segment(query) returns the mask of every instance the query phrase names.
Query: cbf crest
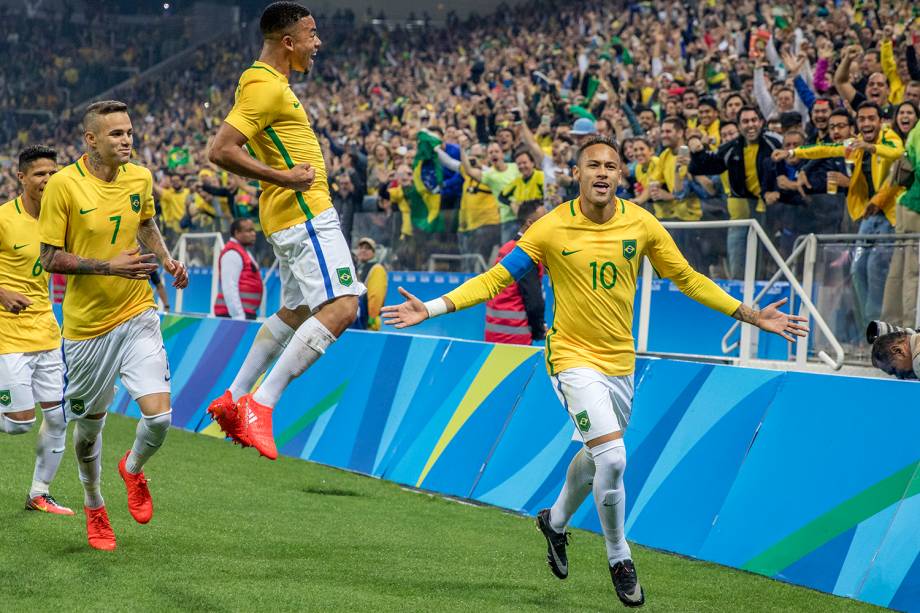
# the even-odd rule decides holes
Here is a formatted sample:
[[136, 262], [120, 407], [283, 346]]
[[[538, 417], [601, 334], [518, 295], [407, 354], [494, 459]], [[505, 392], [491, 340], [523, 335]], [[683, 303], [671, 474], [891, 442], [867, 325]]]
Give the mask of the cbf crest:
[[622, 243], [623, 256], [627, 261], [633, 259], [637, 252], [637, 241], [634, 239], [629, 239], [627, 240], [623, 240]]
[[132, 211], [136, 213], [140, 212], [141, 205], [140, 194], [130, 194], [130, 203]]

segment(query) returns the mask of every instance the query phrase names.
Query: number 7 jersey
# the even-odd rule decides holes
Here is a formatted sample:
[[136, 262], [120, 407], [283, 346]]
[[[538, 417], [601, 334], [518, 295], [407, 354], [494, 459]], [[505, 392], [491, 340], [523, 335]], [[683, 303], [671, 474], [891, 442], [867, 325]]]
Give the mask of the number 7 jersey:
[[[132, 163], [121, 166], [114, 180], [106, 182], [92, 175], [87, 168], [85, 156], [50, 177], [43, 194], [40, 221], [41, 241], [82, 258], [109, 260], [123, 252], [137, 248], [137, 231], [141, 222], [154, 216], [151, 172]], [[72, 340], [84, 340], [102, 335], [149, 308], [155, 308], [151, 286], [146, 280], [133, 280], [115, 276], [78, 274], [69, 276], [63, 306], [63, 337]]]
[[23, 353], [53, 350], [60, 347], [60, 330], [53, 314], [49, 296], [49, 275], [44, 270], [39, 259], [40, 247], [38, 235], [39, 222], [26, 211], [19, 197], [0, 205], [0, 287], [19, 293], [31, 301], [31, 305], [17, 315], [0, 307], [0, 354]]

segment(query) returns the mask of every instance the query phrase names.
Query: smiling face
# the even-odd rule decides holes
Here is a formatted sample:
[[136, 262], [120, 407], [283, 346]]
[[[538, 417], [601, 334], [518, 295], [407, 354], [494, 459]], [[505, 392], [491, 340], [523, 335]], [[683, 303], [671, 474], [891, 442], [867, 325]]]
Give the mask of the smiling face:
[[902, 104], [898, 110], [895, 119], [895, 124], [900, 132], [906, 135], [911, 131], [918, 120], [917, 112], [914, 107], [909, 104]]
[[874, 143], [878, 135], [881, 125], [881, 119], [877, 109], [870, 107], [860, 109], [857, 113], [857, 127], [865, 142], [870, 143]]
[[615, 196], [615, 189], [620, 179], [620, 158], [615, 149], [603, 143], [599, 143], [587, 147], [582, 153], [574, 170], [574, 178], [579, 182], [581, 197], [590, 204], [598, 208], [604, 208], [612, 202]]
[[867, 82], [865, 93], [868, 100], [880, 105], [886, 104], [889, 96], [889, 90], [887, 78], [881, 72], [876, 72], [871, 74]]
[[832, 141], [836, 143], [841, 143], [845, 140], [851, 137], [852, 134], [850, 122], [847, 118], [841, 115], [832, 115], [828, 122], [829, 135]]
[[98, 154], [104, 164], [108, 166], [115, 166], [127, 163], [130, 159], [133, 142], [133, 126], [127, 113], [121, 112], [115, 112], [102, 115], [96, 115], [86, 128], [84, 139], [90, 151]]
[[307, 74], [312, 69], [315, 57], [322, 43], [317, 33], [316, 21], [312, 15], [301, 19], [293, 26], [288, 35], [290, 42], [282, 40], [291, 53], [291, 69]]
[[739, 115], [740, 131], [748, 143], [752, 143], [756, 142], [760, 134], [763, 125], [763, 121], [755, 111], [747, 110]]

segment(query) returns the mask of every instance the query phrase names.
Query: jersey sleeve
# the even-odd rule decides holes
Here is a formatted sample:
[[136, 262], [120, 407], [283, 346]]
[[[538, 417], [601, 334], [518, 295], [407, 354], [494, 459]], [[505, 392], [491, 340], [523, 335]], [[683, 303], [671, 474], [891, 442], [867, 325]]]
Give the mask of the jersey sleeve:
[[662, 277], [670, 279], [684, 294], [703, 305], [730, 316], [737, 310], [741, 302], [724, 291], [710, 279], [693, 269], [678, 249], [672, 237], [658, 221], [652, 218], [645, 222], [649, 232], [647, 254], [653, 266]]
[[40, 238], [41, 242], [55, 247], [64, 248], [65, 244], [70, 208], [66, 186], [66, 181], [62, 178], [52, 177], [47, 184], [43, 193], [39, 221]]
[[225, 120], [229, 124], [246, 136], [247, 140], [252, 138], [271, 124], [275, 118], [280, 105], [281, 92], [277, 83], [261, 80], [254, 80], [241, 84], [233, 107]]
[[494, 297], [514, 281], [512, 274], [504, 264], [508, 257], [514, 254], [515, 249], [511, 254], [487, 271], [468, 280], [458, 287], [444, 295], [454, 304], [456, 310], [464, 309], [486, 301]]
[[147, 185], [144, 192], [142, 206], [140, 213], [140, 220], [143, 221], [153, 218], [156, 214], [153, 193], [153, 179], [152, 175], [148, 169], [145, 169], [146, 179]]

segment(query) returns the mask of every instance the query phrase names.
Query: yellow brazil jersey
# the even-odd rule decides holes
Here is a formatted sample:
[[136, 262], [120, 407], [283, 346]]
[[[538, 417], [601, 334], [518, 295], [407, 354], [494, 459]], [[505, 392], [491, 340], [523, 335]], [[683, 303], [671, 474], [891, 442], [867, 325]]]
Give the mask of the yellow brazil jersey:
[[546, 340], [546, 360], [550, 375], [577, 367], [591, 368], [607, 375], [625, 375], [633, 372], [635, 359], [632, 331], [633, 307], [641, 258], [646, 255], [661, 276], [672, 280], [683, 293], [709, 307], [731, 316], [741, 303], [727, 294], [708, 278], [693, 270], [676, 246], [670, 235], [653, 215], [634, 203], [617, 199], [615, 215], [603, 225], [586, 218], [577, 199], [559, 206], [532, 225], [524, 234], [510, 254], [490, 270], [470, 280], [446, 295], [458, 309], [488, 300], [540, 262], [547, 269], [555, 293], [554, 322]]
[[[695, 195], [668, 201], [659, 201], [654, 203], [655, 213], [659, 219], [676, 219], [684, 221], [696, 221], [702, 217], [702, 211], [699, 199]], [[677, 157], [670, 148], [665, 148], [658, 157], [658, 162], [654, 174], [649, 179], [657, 181], [669, 192], [673, 194], [677, 176]], [[681, 166], [679, 175], [682, 179], [682, 192], [692, 193], [686, 184], [691, 178], [688, 174], [686, 166]]]
[[472, 178], [460, 169], [464, 180], [459, 215], [458, 231], [463, 232], [474, 230], [485, 225], [497, 225], [500, 221], [497, 202], [490, 188], [486, 185]]
[[544, 196], [544, 186], [545, 180], [543, 171], [535, 170], [530, 177], [526, 179], [520, 174], [506, 186], [502, 191], [499, 197], [499, 201], [506, 204], [514, 203], [518, 203], [529, 200], [542, 200]]
[[643, 190], [648, 190], [650, 181], [656, 176], [659, 159], [657, 156], [653, 156], [644, 164], [637, 164], [635, 168], [635, 175], [637, 183], [641, 185]]
[[184, 217], [186, 210], [186, 204], [191, 193], [189, 188], [185, 188], [178, 190], [169, 187], [163, 189], [160, 201], [162, 213], [162, 218], [165, 224], [178, 226], [178, 222]]
[[40, 260], [39, 221], [27, 213], [19, 197], [0, 206], [0, 287], [19, 293], [30, 300], [31, 304], [27, 309], [16, 315], [0, 307], [0, 354], [37, 352], [57, 349], [60, 345], [60, 330], [53, 314], [49, 294], [49, 274], [43, 270]]
[[[107, 183], [88, 172], [85, 156], [51, 176], [44, 190], [40, 220], [41, 241], [82, 258], [109, 260], [123, 252], [137, 248], [137, 231], [141, 221], [152, 218], [155, 214], [152, 191], [153, 180], [149, 170], [131, 163], [121, 166], [114, 180]], [[84, 340], [102, 335], [149, 308], [155, 308], [151, 287], [146, 280], [134, 280], [108, 275], [70, 275], [63, 305], [63, 337], [72, 340]]]
[[298, 192], [269, 183], [262, 182], [262, 193], [259, 200], [261, 224], [266, 236], [310, 219], [332, 206], [323, 155], [304, 108], [290, 87], [287, 79], [268, 64], [257, 61], [242, 73], [236, 93], [235, 103], [225, 121], [246, 136], [250, 153], [268, 166], [278, 169], [292, 168], [295, 164], [308, 163], [315, 171], [315, 178], [308, 192]]

